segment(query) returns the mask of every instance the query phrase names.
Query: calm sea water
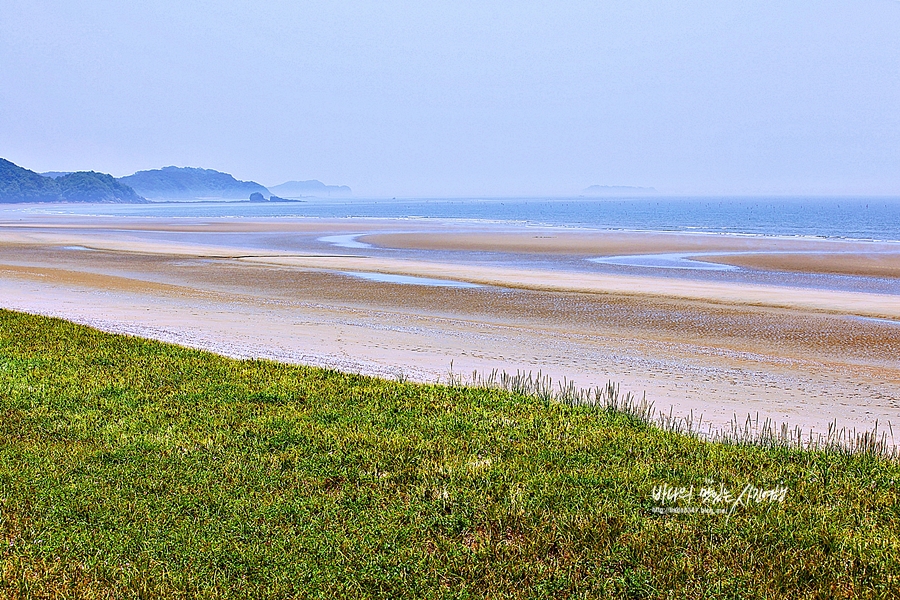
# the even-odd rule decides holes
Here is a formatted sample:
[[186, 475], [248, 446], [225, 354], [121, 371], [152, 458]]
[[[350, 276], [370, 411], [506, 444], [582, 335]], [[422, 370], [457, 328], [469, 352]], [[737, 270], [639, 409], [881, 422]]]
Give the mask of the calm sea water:
[[702, 232], [778, 236], [800, 236], [873, 240], [900, 240], [900, 199], [871, 198], [654, 198], [637, 199], [591, 199], [581, 198], [559, 199], [354, 199], [347, 200], [313, 199], [296, 203], [202, 202], [184, 203], [160, 203], [141, 205], [107, 204], [37, 205], [9, 207], [5, 211], [83, 215], [144, 217], [247, 218], [306, 217], [331, 218], [411, 218], [499, 222], [599, 229]]

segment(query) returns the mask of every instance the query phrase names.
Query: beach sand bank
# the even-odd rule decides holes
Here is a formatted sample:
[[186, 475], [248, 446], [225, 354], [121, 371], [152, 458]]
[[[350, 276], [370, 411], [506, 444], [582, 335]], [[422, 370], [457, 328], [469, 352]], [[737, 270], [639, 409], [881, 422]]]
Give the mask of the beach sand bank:
[[[385, 221], [319, 220], [236, 223], [159, 220], [97, 224], [45, 219], [36, 223], [0, 225], [0, 306], [58, 316], [107, 330], [146, 336], [241, 357], [262, 357], [390, 377], [402, 375], [421, 381], [446, 380], [450, 366], [464, 376], [475, 370], [537, 371], [584, 386], [603, 385], [610, 379], [639, 395], [645, 392], [658, 408], [698, 416], [719, 426], [751, 414], [822, 431], [829, 423], [862, 428], [900, 419], [900, 295], [633, 275], [627, 276], [517, 266], [512, 263], [453, 263], [448, 252], [499, 252], [581, 256], [667, 252], [770, 252], [736, 257], [778, 256], [772, 252], [825, 252], [810, 268], [839, 264], [863, 271], [870, 268], [863, 256], [896, 252], [893, 245], [660, 234], [562, 234], [552, 231], [472, 231], [465, 234], [423, 230], [436, 226]], [[261, 233], [290, 235], [292, 251], [216, 243], [214, 235], [196, 239], [187, 234], [212, 231], [223, 235]], [[466, 281], [481, 287], [457, 288], [370, 281], [340, 272], [371, 272]], [[316, 240], [340, 234], [362, 235], [360, 241], [417, 252], [413, 254], [385, 254], [377, 248], [349, 253]], [[399, 234], [396, 230], [416, 227], [424, 231]], [[891, 265], [884, 277], [896, 276]]]

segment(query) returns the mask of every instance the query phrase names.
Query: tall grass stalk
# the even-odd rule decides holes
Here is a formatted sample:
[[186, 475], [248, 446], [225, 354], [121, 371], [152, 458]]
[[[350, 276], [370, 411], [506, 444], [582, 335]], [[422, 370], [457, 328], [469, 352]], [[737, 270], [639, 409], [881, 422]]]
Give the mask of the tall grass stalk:
[[687, 415], [675, 415], [671, 406], [668, 413], [656, 409], [645, 393], [639, 398], [631, 392], [622, 393], [619, 385], [611, 381], [604, 386], [583, 389], [565, 378], [554, 385], [553, 379], [540, 371], [517, 371], [513, 374], [495, 369], [488, 373], [474, 371], [469, 379], [452, 371], [452, 364], [446, 383], [451, 386], [498, 389], [548, 402], [556, 402], [571, 406], [585, 406], [625, 415], [639, 422], [668, 431], [692, 436], [711, 441], [733, 445], [750, 445], [771, 448], [801, 449], [833, 453], [870, 455], [900, 461], [900, 449], [895, 440], [891, 423], [885, 431], [876, 420], [873, 429], [860, 431], [855, 428], [839, 427], [836, 420], [830, 423], [826, 432], [805, 431], [800, 427], [774, 421], [768, 418], [760, 421], [759, 414], [740, 419], [736, 414], [727, 427], [715, 427], [711, 422], [704, 426], [702, 415], [695, 417], [692, 409]]

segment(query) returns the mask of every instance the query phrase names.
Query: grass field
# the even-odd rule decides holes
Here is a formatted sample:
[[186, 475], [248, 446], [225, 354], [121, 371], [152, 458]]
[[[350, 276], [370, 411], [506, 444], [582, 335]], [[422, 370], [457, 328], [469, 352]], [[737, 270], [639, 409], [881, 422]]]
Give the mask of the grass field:
[[[875, 455], [715, 444], [649, 426], [627, 415], [598, 408], [573, 407], [496, 390], [404, 383], [260, 361], [239, 361], [151, 341], [107, 334], [58, 320], [0, 310], [0, 597], [370, 597], [403, 598], [442, 597], [803, 598], [900, 597], [900, 464]], [[699, 499], [700, 488], [741, 491], [748, 487], [783, 490], [782, 498], [740, 503]], [[662, 487], [694, 489], [694, 496], [667, 503], [653, 497]], [[666, 506], [711, 508], [713, 513], [658, 514]]]

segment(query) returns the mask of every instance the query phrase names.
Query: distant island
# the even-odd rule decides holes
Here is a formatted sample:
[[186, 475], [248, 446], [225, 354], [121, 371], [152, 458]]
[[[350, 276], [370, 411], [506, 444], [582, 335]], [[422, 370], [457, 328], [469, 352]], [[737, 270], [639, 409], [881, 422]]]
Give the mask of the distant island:
[[652, 187], [620, 186], [592, 185], [582, 190], [581, 194], [585, 196], [619, 196], [652, 195], [658, 194], [657, 190]]
[[275, 186], [268, 188], [273, 193], [278, 194], [286, 198], [317, 197], [330, 197], [334, 196], [339, 197], [351, 195], [352, 191], [348, 186], [342, 185], [327, 185], [317, 180], [309, 180], [307, 181], [291, 181]]
[[303, 202], [303, 200], [295, 199], [289, 199], [283, 198], [273, 195], [267, 198], [262, 194], [258, 192], [255, 192], [250, 195], [248, 202], [253, 202]]
[[245, 199], [251, 194], [256, 193], [269, 195], [269, 190], [256, 182], [236, 180], [232, 175], [210, 169], [168, 166], [160, 169], [141, 171], [119, 179], [119, 181], [134, 188], [139, 194], [152, 199], [198, 199], [202, 198]]
[[127, 185], [120, 182], [110, 175], [91, 171], [64, 173], [52, 173], [56, 177], [45, 176], [17, 165], [0, 157], [0, 203], [86, 202], [105, 203], [144, 203], [148, 201]]

